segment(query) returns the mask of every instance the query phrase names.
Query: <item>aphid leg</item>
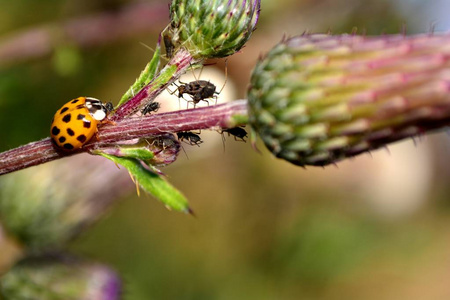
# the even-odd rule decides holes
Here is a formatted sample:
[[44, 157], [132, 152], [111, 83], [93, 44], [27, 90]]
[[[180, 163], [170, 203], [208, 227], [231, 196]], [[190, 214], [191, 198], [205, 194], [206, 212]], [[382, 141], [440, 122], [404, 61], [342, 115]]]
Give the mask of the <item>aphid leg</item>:
[[198, 81], [198, 80], [195, 74], [195, 71], [191, 63], [192, 62], [189, 62], [190, 68], [192, 72], [194, 78], [197, 83]]
[[187, 100], [187, 110], [189, 107], [189, 103], [192, 103], [193, 104], [193, 108], [196, 108], [196, 104], [200, 101], [191, 100]]
[[221, 134], [222, 141], [223, 145], [223, 153], [225, 153], [225, 139], [226, 141], [225, 136], [223, 133], [223, 131], [218, 132]]
[[201, 79], [201, 75], [203, 70], [203, 65], [201, 65], [201, 68], [197, 79], [197, 76], [195, 74], [195, 69], [193, 65], [189, 62], [191, 71], [192, 71], [193, 76], [196, 82], [200, 81], [199, 80], [200, 77]]
[[[176, 93], [178, 89], [176, 89], [173, 91], [171, 91], [167, 86], [166, 90], [170, 93], [168, 94], [172, 95]], [[176, 85], [178, 87], [175, 83], [172, 84]]]
[[[200, 70], [198, 78], [202, 78], [201, 77], [204, 67], [204, 65], [202, 65]], [[198, 79], [195, 80], [198, 81]]]
[[189, 144], [193, 146], [194, 145], [198, 146], [199, 148], [200, 146], [200, 144], [204, 142], [202, 140], [195, 142], [196, 141], [192, 141], [190, 139]]
[[[180, 144], [181, 147], [183, 151], [186, 156], [186, 157], [189, 161], [189, 158], [186, 151], [185, 150], [183, 146], [183, 145]], [[181, 139], [180, 140], [181, 142]]]
[[[154, 49], [151, 47], [142, 42], [140, 42], [140, 44], [154, 53], [156, 52], [155, 49]], [[168, 57], [166, 56], [168, 55], [161, 55], [161, 59], [162, 58], [167, 61], [169, 61]]]
[[[209, 107], [210, 104], [209, 102], [208, 99], [201, 99], [201, 100], [206, 102]], [[198, 100], [198, 102], [199, 102], [199, 101]]]
[[215, 92], [217, 95], [221, 93], [223, 90], [227, 82], [228, 76], [227, 65], [228, 59], [229, 58], [225, 59], [225, 79], [224, 83], [219, 92]]

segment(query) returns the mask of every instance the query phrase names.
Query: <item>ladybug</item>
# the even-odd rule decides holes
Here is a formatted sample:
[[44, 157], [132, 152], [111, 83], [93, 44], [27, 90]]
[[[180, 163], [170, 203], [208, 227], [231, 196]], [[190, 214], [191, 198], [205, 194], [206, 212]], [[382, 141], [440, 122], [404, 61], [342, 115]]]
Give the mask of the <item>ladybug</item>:
[[52, 142], [59, 148], [66, 151], [70, 151], [79, 149], [91, 139], [97, 132], [98, 125], [105, 122], [108, 114], [113, 108], [111, 103], [104, 104], [98, 99], [87, 97], [79, 97], [70, 101], [57, 111], [52, 121], [51, 130], [50, 130]]

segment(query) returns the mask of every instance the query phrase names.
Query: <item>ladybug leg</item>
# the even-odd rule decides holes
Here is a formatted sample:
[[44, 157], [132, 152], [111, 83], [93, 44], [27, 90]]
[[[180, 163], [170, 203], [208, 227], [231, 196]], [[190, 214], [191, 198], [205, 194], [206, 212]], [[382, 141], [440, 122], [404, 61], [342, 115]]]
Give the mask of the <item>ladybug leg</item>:
[[101, 124], [105, 124], [116, 125], [116, 122], [113, 121], [107, 118], [105, 118], [101, 123]]
[[98, 130], [97, 130], [94, 135], [93, 138], [94, 141], [94, 138], [97, 142], [99, 139], [99, 137]]

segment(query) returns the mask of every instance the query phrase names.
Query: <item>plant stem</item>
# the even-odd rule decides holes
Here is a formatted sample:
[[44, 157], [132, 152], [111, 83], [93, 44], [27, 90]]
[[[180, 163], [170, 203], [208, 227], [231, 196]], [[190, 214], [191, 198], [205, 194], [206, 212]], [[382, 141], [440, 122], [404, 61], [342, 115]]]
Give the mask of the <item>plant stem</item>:
[[189, 67], [198, 62], [198, 60], [194, 59], [189, 52], [182, 48], [181, 48], [153, 80], [143, 88], [132, 98], [127, 102], [119, 107], [110, 118], [113, 121], [117, 121], [130, 116], [134, 114], [144, 107], [148, 103], [152, 102], [155, 98], [171, 84], [183, 74], [186, 72]]
[[238, 100], [229, 103], [218, 105], [199, 108], [164, 113], [132, 118], [127, 118], [117, 121], [115, 125], [107, 124], [99, 127], [98, 138], [87, 143], [82, 149], [71, 152], [58, 151], [51, 142], [50, 138], [46, 138], [42, 140], [30, 143], [8, 151], [0, 153], [0, 175], [5, 174], [75, 154], [92, 151], [102, 146], [120, 144], [133, 139], [142, 138], [167, 132], [171, 133], [202, 129], [211, 129], [228, 128], [246, 124], [242, 121], [237, 121], [239, 116], [247, 116], [247, 100]]

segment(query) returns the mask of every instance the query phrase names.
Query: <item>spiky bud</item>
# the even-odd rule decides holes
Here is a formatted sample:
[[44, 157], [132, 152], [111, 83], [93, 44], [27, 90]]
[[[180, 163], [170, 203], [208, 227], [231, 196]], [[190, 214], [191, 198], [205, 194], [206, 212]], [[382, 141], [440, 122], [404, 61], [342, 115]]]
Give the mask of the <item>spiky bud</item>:
[[173, 0], [170, 9], [171, 22], [166, 30], [164, 39], [168, 55], [173, 52], [174, 48], [183, 47], [195, 58], [216, 58], [225, 57], [233, 54], [241, 49], [250, 37], [255, 28], [259, 16], [260, 4], [260, 0]]
[[77, 258], [67, 257], [36, 257], [24, 259], [17, 264], [0, 278], [0, 294], [6, 299], [24, 300], [35, 299], [45, 300], [62, 299], [109, 300], [116, 300], [120, 299], [121, 289], [121, 281], [114, 271], [107, 267], [99, 264], [83, 261]]
[[20, 242], [29, 252], [39, 253], [49, 249], [54, 250], [62, 247], [86, 228], [101, 217], [112, 204], [122, 195], [133, 187], [127, 174], [118, 171], [115, 165], [98, 157], [81, 155], [55, 163], [43, 165], [38, 168], [29, 169], [4, 176], [0, 181], [0, 220], [6, 232]]
[[351, 35], [304, 35], [283, 41], [272, 49], [257, 65], [253, 71], [250, 88], [248, 92], [250, 121], [252, 128], [257, 131], [270, 151], [277, 156], [297, 165], [325, 165], [379, 147], [406, 137], [410, 137], [446, 125], [450, 120], [450, 34], [438, 35], [419, 35], [410, 37], [401, 35], [370, 37]]
[[119, 148], [117, 145], [109, 147], [108, 146], [100, 148], [93, 152], [99, 151], [111, 155], [122, 157], [134, 158], [139, 160], [150, 166], [159, 167], [165, 166], [171, 164], [176, 160], [181, 148], [180, 142], [175, 137], [173, 134], [168, 133], [155, 136], [152, 136], [134, 141], [133, 140], [127, 144], [121, 144]]

